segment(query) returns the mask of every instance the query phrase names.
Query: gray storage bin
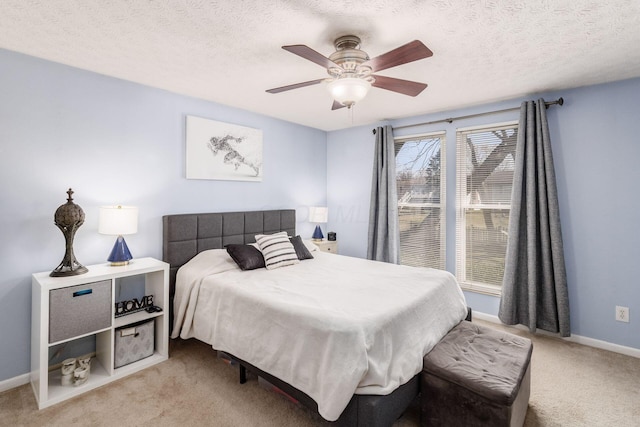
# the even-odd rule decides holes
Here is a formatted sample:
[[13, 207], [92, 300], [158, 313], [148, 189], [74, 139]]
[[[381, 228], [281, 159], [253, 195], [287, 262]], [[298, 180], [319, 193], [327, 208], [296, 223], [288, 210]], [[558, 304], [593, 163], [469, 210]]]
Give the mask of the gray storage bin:
[[49, 294], [49, 342], [52, 343], [111, 327], [112, 315], [111, 279], [97, 282], [51, 290]]
[[153, 355], [154, 349], [154, 345], [155, 323], [154, 319], [152, 319], [115, 329], [114, 368], [118, 368]]

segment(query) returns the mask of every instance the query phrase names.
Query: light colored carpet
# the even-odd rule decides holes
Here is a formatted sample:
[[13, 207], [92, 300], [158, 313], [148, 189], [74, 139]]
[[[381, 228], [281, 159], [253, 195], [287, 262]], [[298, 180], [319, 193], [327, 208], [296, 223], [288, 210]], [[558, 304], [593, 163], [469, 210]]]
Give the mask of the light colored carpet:
[[[172, 340], [169, 360], [153, 367], [52, 407], [38, 411], [30, 384], [0, 394], [0, 426], [132, 426], [143, 425], [188, 427], [193, 426], [283, 426], [300, 427], [326, 424], [317, 416], [261, 386], [254, 375], [243, 385], [239, 385], [237, 370], [223, 362], [210, 347], [195, 340]], [[640, 426], [640, 359], [588, 347], [545, 336], [530, 336], [527, 332], [480, 321], [476, 322], [531, 338], [534, 342], [531, 394], [525, 426]], [[419, 425], [419, 408], [414, 404], [393, 427], [414, 427]]]

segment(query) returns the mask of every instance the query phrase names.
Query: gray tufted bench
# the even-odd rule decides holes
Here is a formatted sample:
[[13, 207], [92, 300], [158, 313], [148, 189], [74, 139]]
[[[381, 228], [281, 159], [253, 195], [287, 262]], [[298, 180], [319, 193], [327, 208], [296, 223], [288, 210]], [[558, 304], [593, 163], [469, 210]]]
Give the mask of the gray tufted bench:
[[495, 330], [466, 321], [462, 321], [447, 334], [424, 358], [421, 376], [421, 426], [522, 426], [526, 415], [530, 391], [530, 362], [532, 351], [531, 340], [511, 334]]

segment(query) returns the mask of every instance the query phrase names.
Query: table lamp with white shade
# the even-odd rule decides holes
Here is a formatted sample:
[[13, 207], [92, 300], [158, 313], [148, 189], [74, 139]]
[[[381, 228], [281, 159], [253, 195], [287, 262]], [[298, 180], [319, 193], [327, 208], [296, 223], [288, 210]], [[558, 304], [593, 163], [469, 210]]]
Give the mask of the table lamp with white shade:
[[111, 252], [108, 258], [112, 266], [117, 266], [126, 265], [133, 258], [122, 235], [134, 234], [137, 232], [138, 220], [138, 207], [116, 205], [118, 206], [104, 206], [100, 207], [98, 232], [101, 234], [118, 236]]
[[321, 241], [324, 237], [322, 231], [319, 224], [328, 222], [328, 207], [310, 207], [309, 222], [316, 223], [316, 227], [312, 236], [312, 240]]

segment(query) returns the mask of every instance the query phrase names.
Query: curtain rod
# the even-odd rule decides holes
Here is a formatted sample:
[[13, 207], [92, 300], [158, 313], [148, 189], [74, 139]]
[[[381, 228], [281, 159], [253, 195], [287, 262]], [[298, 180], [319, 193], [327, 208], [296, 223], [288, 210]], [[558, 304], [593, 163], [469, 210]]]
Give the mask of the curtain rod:
[[[434, 124], [444, 122], [451, 123], [455, 120], [465, 119], [500, 113], [518, 110], [522, 107], [513, 107], [505, 109], [486, 112], [473, 114], [462, 116], [454, 117], [426, 122], [408, 125], [399, 126], [393, 128], [394, 130], [412, 127]], [[555, 101], [545, 102], [545, 107], [548, 108], [549, 106], [556, 105], [562, 106], [564, 102], [563, 98], [561, 97]], [[376, 130], [375, 128], [371, 131], [376, 135]]]

